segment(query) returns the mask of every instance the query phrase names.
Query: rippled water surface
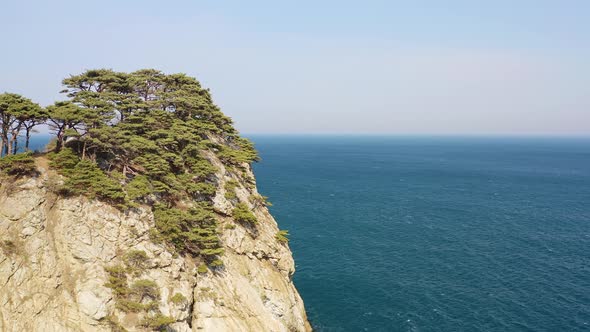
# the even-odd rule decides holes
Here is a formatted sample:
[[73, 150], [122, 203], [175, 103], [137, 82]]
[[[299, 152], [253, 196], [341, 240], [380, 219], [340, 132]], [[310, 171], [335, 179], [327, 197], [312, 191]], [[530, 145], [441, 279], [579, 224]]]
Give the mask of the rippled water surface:
[[255, 166], [259, 189], [275, 204], [271, 209], [281, 227], [291, 231], [291, 246], [298, 266], [294, 280], [305, 302], [312, 323], [318, 331], [590, 331], [590, 139], [525, 138], [347, 137], [289, 137], [253, 136], [263, 161]]

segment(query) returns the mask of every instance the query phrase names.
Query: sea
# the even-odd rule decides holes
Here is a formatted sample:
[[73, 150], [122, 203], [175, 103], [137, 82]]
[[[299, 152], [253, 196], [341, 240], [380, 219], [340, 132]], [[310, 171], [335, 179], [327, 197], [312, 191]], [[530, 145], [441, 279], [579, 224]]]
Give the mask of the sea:
[[[291, 247], [296, 263], [294, 282], [304, 301], [310, 322], [317, 331], [590, 331], [590, 137], [471, 137], [399, 136], [285, 136], [250, 135], [263, 159], [254, 165], [259, 191], [274, 203], [270, 209], [280, 228], [289, 230]], [[42, 149], [49, 137], [33, 138], [32, 149]]]
[[282, 136], [251, 136], [263, 160], [254, 166], [260, 192], [274, 204], [270, 209], [282, 229], [289, 229], [291, 247], [296, 263], [294, 282], [304, 301], [310, 321], [316, 331], [590, 331], [590, 138], [528, 137]]

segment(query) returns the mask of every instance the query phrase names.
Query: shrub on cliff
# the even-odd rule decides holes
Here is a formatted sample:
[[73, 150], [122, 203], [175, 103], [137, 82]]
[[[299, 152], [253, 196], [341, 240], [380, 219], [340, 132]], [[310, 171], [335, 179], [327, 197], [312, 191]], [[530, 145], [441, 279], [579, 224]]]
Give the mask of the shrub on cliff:
[[235, 189], [240, 185], [237, 181], [232, 179], [227, 181], [224, 186], [225, 192], [225, 198], [229, 200], [233, 200], [237, 199], [237, 195]]
[[180, 293], [175, 293], [170, 299], [170, 301], [176, 305], [181, 305], [186, 304], [188, 300], [187, 299], [185, 296]]
[[23, 153], [22, 154], [10, 155], [0, 159], [0, 172], [5, 175], [19, 177], [33, 175], [37, 174], [37, 170], [35, 165], [35, 161], [31, 152]]
[[232, 215], [235, 220], [239, 222], [254, 224], [258, 222], [256, 217], [245, 203], [238, 203], [232, 212]]
[[149, 266], [150, 262], [148, 257], [145, 251], [141, 250], [131, 250], [125, 254], [124, 260], [127, 266], [130, 271], [139, 274]]
[[252, 142], [245, 138], [237, 137], [232, 137], [231, 143], [227, 146], [218, 146], [217, 149], [219, 158], [223, 161], [233, 165], [239, 165], [243, 163], [251, 163], [255, 161], [259, 161], [259, 157], [256, 151]]
[[186, 211], [181, 210], [177, 208], [171, 208], [160, 205], [156, 206], [154, 213], [157, 233], [153, 235], [174, 245], [178, 251], [202, 255], [208, 261], [214, 260], [216, 255], [222, 255], [223, 251], [216, 229], [217, 223], [214, 215], [208, 204], [201, 204]]
[[64, 194], [69, 195], [85, 195], [91, 198], [96, 197], [103, 200], [124, 206], [126, 202], [126, 196], [121, 185], [116, 181], [110, 177], [104, 172], [93, 162], [86, 160], [81, 160], [75, 167], [67, 172], [68, 176], [61, 189]]
[[129, 294], [129, 290], [127, 282], [127, 276], [125, 267], [121, 265], [117, 265], [105, 268], [105, 269], [108, 274], [108, 281], [105, 286], [112, 289], [114, 294], [118, 298], [124, 298]]
[[134, 282], [131, 287], [131, 292], [138, 300], [138, 302], [142, 302], [146, 298], [153, 300], [159, 300], [160, 296], [159, 290], [157, 285], [154, 281], [143, 279]]
[[171, 317], [163, 315], [159, 313], [153, 316], [146, 317], [142, 323], [142, 325], [148, 328], [150, 328], [157, 331], [164, 331], [168, 325], [172, 324], [176, 322], [176, 320]]
[[288, 239], [289, 234], [288, 230], [279, 230], [275, 236], [276, 240], [281, 243], [288, 243], [289, 241], [289, 237]]
[[64, 175], [69, 175], [72, 170], [73, 170], [80, 160], [79, 156], [70, 148], [67, 148], [62, 150], [57, 153], [49, 154], [50, 160], [50, 166], [56, 169]]

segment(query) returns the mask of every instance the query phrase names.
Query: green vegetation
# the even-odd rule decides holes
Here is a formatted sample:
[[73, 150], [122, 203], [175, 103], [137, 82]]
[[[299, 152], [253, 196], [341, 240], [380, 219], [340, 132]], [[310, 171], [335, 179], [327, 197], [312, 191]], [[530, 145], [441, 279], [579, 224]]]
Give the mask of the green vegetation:
[[152, 193], [153, 189], [152, 185], [150, 184], [149, 180], [146, 176], [142, 175], [137, 175], [127, 184], [126, 188], [127, 196], [131, 202], [138, 201], [142, 200], [143, 198], [148, 197]]
[[142, 323], [143, 326], [158, 331], [165, 331], [167, 326], [176, 322], [176, 320], [171, 317], [162, 315], [163, 314], [159, 313], [153, 316], [146, 317]]
[[201, 255], [208, 262], [215, 260], [217, 255], [221, 255], [223, 251], [217, 232], [217, 224], [215, 216], [209, 205], [197, 206], [186, 211], [176, 208], [168, 207], [161, 205], [155, 205], [154, 214], [156, 221], [156, 229], [153, 233], [153, 237], [164, 240], [173, 245], [179, 252], [188, 252]]
[[240, 166], [244, 163], [249, 163], [260, 160], [252, 142], [244, 138], [238, 137], [232, 137], [229, 146], [217, 146], [218, 155], [222, 161], [229, 163], [231, 165]]
[[237, 199], [237, 195], [235, 191], [235, 189], [240, 185], [237, 181], [232, 179], [227, 181], [224, 186], [225, 192], [225, 198], [229, 200], [235, 200]]
[[127, 312], [132, 312], [136, 313], [141, 312], [147, 309], [147, 306], [136, 301], [130, 300], [123, 298], [125, 299], [118, 299], [116, 303], [116, 308], [122, 311]]
[[200, 264], [198, 267], [197, 272], [201, 274], [207, 273], [208, 269], [206, 264]]
[[187, 298], [183, 295], [180, 293], [175, 293], [170, 299], [171, 302], [176, 305], [182, 305], [186, 303], [187, 302]]
[[214, 260], [213, 260], [209, 263], [209, 267], [213, 268], [214, 269], [220, 267], [222, 267], [224, 265], [222, 260], [216, 259]]
[[109, 274], [108, 281], [105, 286], [112, 289], [115, 296], [118, 299], [126, 297], [130, 291], [128, 286], [127, 275], [127, 270], [124, 266], [120, 265], [117, 265], [105, 268], [106, 272]]
[[154, 301], [159, 299], [160, 295], [159, 290], [157, 285], [154, 281], [143, 279], [134, 282], [131, 287], [130, 292], [140, 302], [147, 298]]
[[144, 251], [138, 250], [128, 251], [124, 256], [125, 265], [120, 264], [104, 268], [109, 275], [108, 280], [105, 286], [112, 289], [116, 302], [116, 307], [120, 310], [127, 312], [157, 311], [158, 307], [157, 301], [161, 298], [158, 286], [154, 281], [145, 279], [137, 280], [129, 286], [129, 275], [138, 276], [148, 265], [147, 255]]
[[272, 206], [272, 203], [270, 203], [267, 196], [263, 196], [259, 194], [254, 194], [256, 195], [250, 195], [249, 199], [252, 204], [256, 207], [263, 206], [268, 207]]
[[[39, 124], [46, 124], [54, 137], [45, 152], [55, 173], [47, 180], [52, 192], [64, 196], [82, 196], [107, 202], [126, 213], [141, 206], [152, 210], [156, 225], [149, 233], [155, 242], [166, 244], [177, 255], [189, 255], [204, 263], [198, 266], [198, 273], [214, 272], [224, 265], [220, 258], [223, 252], [218, 233], [217, 214], [224, 214], [213, 209], [213, 199], [222, 180], [210, 157], [216, 155], [233, 178], [224, 184], [225, 196], [235, 206], [231, 213], [237, 222], [254, 226], [258, 221], [249, 206], [269, 206], [267, 199], [259, 195], [250, 197], [250, 202], [239, 202], [236, 190], [242, 183], [246, 189], [253, 189], [254, 181], [246, 164], [260, 160], [252, 142], [239, 136], [231, 121], [213, 102], [210, 92], [195, 79], [184, 74], [167, 74], [151, 69], [143, 69], [130, 73], [118, 72], [108, 69], [97, 69], [70, 76], [63, 80], [65, 99], [43, 108], [21, 95], [9, 93], [0, 94], [0, 175], [17, 177], [30, 176], [37, 174], [34, 155], [29, 150], [30, 138]], [[104, 285], [112, 290], [118, 309], [130, 312], [143, 312], [147, 317], [143, 325], [153, 329], [164, 329], [175, 320], [158, 312], [159, 289], [154, 281], [139, 278], [150, 264], [147, 254], [139, 249], [125, 254], [120, 264], [107, 267], [108, 282]], [[19, 250], [12, 241], [0, 242], [0, 248], [5, 255], [13, 255]], [[182, 295], [177, 293], [170, 300], [175, 303], [187, 301]]]
[[18, 137], [24, 133], [26, 138], [25, 145], [25, 151], [29, 151], [29, 145], [31, 134], [35, 126], [45, 121], [47, 117], [46, 110], [42, 109], [39, 105], [34, 103], [30, 100], [17, 94], [9, 93], [0, 94], [0, 157], [12, 155], [17, 153], [19, 149], [18, 144]]
[[121, 207], [126, 206], [127, 198], [120, 183], [99, 168], [97, 164], [89, 160], [81, 160], [71, 169], [66, 169], [62, 174], [68, 176], [60, 189], [60, 193], [64, 195], [84, 195], [90, 198], [98, 198]]
[[[202, 262], [197, 269], [198, 273], [214, 272], [222, 266], [223, 248], [219, 239], [218, 212], [213, 209], [213, 199], [222, 180], [216, 175], [219, 171], [210, 159], [215, 154], [234, 178], [224, 184], [226, 198], [236, 205], [231, 214], [237, 222], [254, 226], [258, 221], [246, 202], [238, 202], [237, 190], [242, 183], [249, 189], [253, 189], [254, 181], [248, 171], [247, 164], [260, 160], [250, 140], [240, 137], [231, 122], [213, 102], [210, 92], [195, 79], [182, 74], [167, 75], [151, 68], [126, 73], [100, 68], [63, 79], [65, 99], [44, 108], [21, 96], [8, 93], [0, 94], [0, 173], [7, 176], [22, 177], [36, 174], [35, 159], [29, 148], [30, 139], [37, 125], [46, 124], [54, 136], [46, 154], [50, 161], [50, 167], [58, 174], [48, 179], [52, 192], [64, 196], [82, 196], [107, 202], [125, 212], [143, 206], [152, 210], [156, 225], [149, 233], [155, 242], [164, 243], [178, 255], [189, 255]], [[155, 281], [139, 278], [150, 265], [147, 254], [139, 249], [125, 253], [121, 263], [107, 268], [108, 280], [105, 286], [111, 288], [118, 310], [140, 313], [145, 316], [144, 327], [160, 330], [175, 322], [173, 318], [162, 315], [157, 308], [161, 294]], [[0, 248], [5, 255], [13, 255], [19, 250], [13, 242], [3, 241]], [[253, 197], [250, 201], [255, 206], [268, 204], [263, 197]], [[187, 300], [178, 292], [170, 300], [174, 303], [183, 303]]]
[[[226, 117], [214, 103], [208, 89], [203, 88], [197, 80], [184, 74], [167, 74], [151, 69], [143, 69], [130, 73], [118, 72], [107, 69], [96, 69], [68, 77], [62, 81], [67, 99], [44, 108], [19, 95], [8, 93], [0, 94], [0, 172], [17, 177], [35, 174], [35, 164], [32, 154], [17, 154], [19, 137], [26, 137], [24, 150], [28, 150], [30, 137], [36, 126], [43, 123], [48, 125], [55, 138], [50, 145], [50, 166], [65, 178], [61, 185], [54, 181], [56, 193], [67, 196], [83, 195], [91, 199], [103, 200], [123, 210], [135, 208], [143, 204], [151, 207], [156, 217], [156, 230], [151, 232], [155, 239], [168, 243], [180, 253], [202, 256], [208, 264], [220, 265], [217, 256], [222, 254], [216, 230], [212, 201], [217, 189], [216, 167], [207, 159], [208, 151], [215, 153], [229, 169], [236, 169], [259, 159], [252, 142], [238, 136], [230, 118]], [[236, 199], [235, 190], [238, 182], [229, 182], [226, 188], [228, 199]], [[254, 219], [246, 215], [245, 221]]]
[[235, 220], [239, 222], [253, 224], [257, 223], [257, 219], [256, 217], [245, 203], [238, 203], [234, 209], [233, 210], [232, 215]]
[[143, 271], [148, 267], [149, 261], [147, 254], [142, 250], [132, 250], [125, 254], [124, 260], [129, 270], [133, 272], [138, 271]]
[[18, 177], [16, 178], [26, 176], [35, 175], [37, 172], [34, 159], [32, 153], [28, 152], [27, 153], [12, 155], [8, 155], [4, 158], [0, 158], [0, 172], [4, 175]]
[[289, 241], [288, 235], [289, 236], [288, 230], [279, 230], [275, 236], [276, 240], [281, 243], [288, 243]]

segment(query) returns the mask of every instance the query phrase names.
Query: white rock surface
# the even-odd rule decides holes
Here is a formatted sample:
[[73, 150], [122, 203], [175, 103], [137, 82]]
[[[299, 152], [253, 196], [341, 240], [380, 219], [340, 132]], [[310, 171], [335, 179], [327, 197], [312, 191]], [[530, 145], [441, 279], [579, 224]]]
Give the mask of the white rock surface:
[[[168, 327], [168, 331], [310, 331], [302, 301], [291, 280], [295, 268], [289, 247], [276, 241], [277, 225], [265, 207], [255, 207], [255, 213], [259, 220], [256, 235], [238, 223], [233, 229], [226, 229], [225, 225], [235, 223], [228, 217], [220, 217], [220, 228], [226, 252], [222, 258], [226, 267], [217, 273], [197, 274], [197, 263], [192, 258], [175, 256], [161, 244], [155, 244], [150, 240], [149, 231], [154, 225], [153, 216], [147, 209], [125, 215], [107, 204], [80, 197], [64, 199], [49, 193], [44, 185], [48, 173], [44, 172], [37, 178], [20, 180], [9, 185], [0, 183], [0, 244], [11, 240], [13, 251], [0, 248], [0, 331], [110, 331], [115, 330], [108, 320], [115, 321], [129, 331], [143, 331], [141, 314], [123, 312], [115, 308], [115, 299], [111, 289], [104, 286], [108, 281], [108, 274], [104, 268], [120, 262], [124, 254], [130, 250], [144, 250], [150, 259], [148, 269], [139, 277], [157, 282], [161, 295], [158, 308], [162, 314], [171, 316], [178, 321]], [[221, 189], [214, 201], [218, 210], [228, 212], [231, 206]], [[219, 169], [220, 188], [232, 175], [213, 157]], [[247, 201], [250, 192], [243, 185], [236, 190], [240, 200]], [[187, 297], [187, 303], [175, 304], [169, 300], [177, 292]], [[247, 175], [254, 177], [248, 167]]]

